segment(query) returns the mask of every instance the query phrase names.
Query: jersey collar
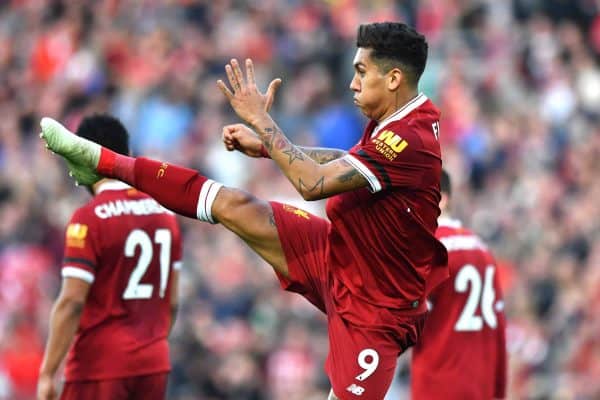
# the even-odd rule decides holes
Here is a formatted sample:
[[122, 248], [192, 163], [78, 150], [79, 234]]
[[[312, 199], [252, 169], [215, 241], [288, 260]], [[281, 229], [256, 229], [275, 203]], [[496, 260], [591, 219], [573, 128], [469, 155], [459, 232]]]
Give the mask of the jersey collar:
[[427, 96], [422, 93], [420, 93], [412, 99], [402, 107], [382, 121], [376, 126], [371, 135], [371, 137], [375, 136], [380, 130], [382, 128], [392, 122], [401, 120], [414, 110], [420, 106], [428, 100]]
[[115, 191], [118, 190], [124, 190], [129, 189], [132, 187], [131, 186], [123, 182], [115, 180], [108, 180], [106, 181], [101, 183], [96, 190], [96, 194], [98, 194], [104, 191], [109, 190]]
[[460, 220], [447, 217], [441, 217], [439, 218], [438, 219], [438, 226], [440, 227], [445, 226], [443, 227], [457, 228], [461, 228], [462, 224]]

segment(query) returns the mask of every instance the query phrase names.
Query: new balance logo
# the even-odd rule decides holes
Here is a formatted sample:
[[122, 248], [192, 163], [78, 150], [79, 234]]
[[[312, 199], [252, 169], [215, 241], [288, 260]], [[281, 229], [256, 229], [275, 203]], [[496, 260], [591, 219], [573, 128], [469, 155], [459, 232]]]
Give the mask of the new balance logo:
[[354, 384], [352, 384], [346, 388], [346, 390], [357, 396], [361, 396], [364, 392], [365, 390], [364, 388], [353, 383]]

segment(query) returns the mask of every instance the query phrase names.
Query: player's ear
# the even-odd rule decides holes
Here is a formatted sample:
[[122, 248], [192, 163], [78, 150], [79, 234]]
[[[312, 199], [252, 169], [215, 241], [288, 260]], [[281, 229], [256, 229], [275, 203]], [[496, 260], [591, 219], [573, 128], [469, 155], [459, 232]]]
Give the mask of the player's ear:
[[402, 82], [406, 79], [406, 78], [403, 72], [398, 68], [392, 68], [387, 74], [388, 90], [393, 91], [397, 90]]

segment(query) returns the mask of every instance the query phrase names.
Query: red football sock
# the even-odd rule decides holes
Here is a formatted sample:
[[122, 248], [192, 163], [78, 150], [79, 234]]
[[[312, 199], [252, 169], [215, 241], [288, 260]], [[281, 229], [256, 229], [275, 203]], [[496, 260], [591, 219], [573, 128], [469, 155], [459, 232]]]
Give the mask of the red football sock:
[[108, 177], [115, 178], [135, 186], [134, 166], [135, 158], [123, 155], [112, 151], [104, 147], [102, 147], [99, 161], [96, 170], [102, 175]]
[[137, 158], [135, 161], [135, 187], [153, 197], [161, 204], [179, 214], [193, 218], [197, 218], [199, 196], [202, 186], [208, 179], [193, 170], [146, 158]]
[[97, 169], [99, 173], [105, 176], [116, 178], [132, 185], [141, 191], [148, 194], [165, 207], [179, 214], [192, 218], [197, 218], [204, 221], [214, 223], [211, 212], [212, 205], [216, 196], [222, 185], [201, 175], [194, 170], [142, 157], [134, 158], [115, 153], [103, 147]]

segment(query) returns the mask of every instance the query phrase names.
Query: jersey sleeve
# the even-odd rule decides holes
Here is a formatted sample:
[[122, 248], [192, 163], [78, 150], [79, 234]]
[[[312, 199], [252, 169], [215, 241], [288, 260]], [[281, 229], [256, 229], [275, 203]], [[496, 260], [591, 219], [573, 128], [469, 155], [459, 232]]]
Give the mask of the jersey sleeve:
[[[373, 133], [372, 137], [352, 148], [344, 158], [348, 162], [365, 177], [369, 184], [370, 192], [376, 192], [394, 187], [418, 187], [422, 184], [423, 175], [432, 169], [432, 163], [438, 163], [441, 167], [441, 159], [439, 151], [439, 144], [431, 142], [424, 143], [418, 132], [421, 128], [400, 122], [395, 122], [387, 125], [380, 130]], [[422, 132], [422, 134], [434, 137], [433, 132]], [[426, 148], [431, 144], [432, 149]]]
[[78, 209], [73, 215], [67, 226], [65, 234], [64, 257], [61, 272], [62, 277], [77, 278], [85, 281], [91, 284], [94, 282], [98, 258], [98, 244], [96, 238], [97, 221], [95, 217], [84, 209]]
[[173, 237], [172, 248], [172, 269], [177, 271], [181, 270], [183, 262], [182, 260], [183, 256], [182, 244], [182, 240], [180, 227], [175, 217], [173, 217], [173, 221], [172, 233]]

